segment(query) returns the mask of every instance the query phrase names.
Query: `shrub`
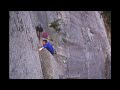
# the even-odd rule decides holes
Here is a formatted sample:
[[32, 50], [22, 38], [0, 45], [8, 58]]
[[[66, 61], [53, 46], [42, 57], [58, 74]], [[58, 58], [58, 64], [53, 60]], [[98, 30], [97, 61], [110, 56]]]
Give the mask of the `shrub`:
[[59, 22], [57, 22], [61, 19], [57, 19], [59, 20], [56, 20], [50, 23], [50, 27], [54, 28], [56, 31], [57, 32], [59, 33], [61, 29], [60, 29], [59, 25], [60, 26]]

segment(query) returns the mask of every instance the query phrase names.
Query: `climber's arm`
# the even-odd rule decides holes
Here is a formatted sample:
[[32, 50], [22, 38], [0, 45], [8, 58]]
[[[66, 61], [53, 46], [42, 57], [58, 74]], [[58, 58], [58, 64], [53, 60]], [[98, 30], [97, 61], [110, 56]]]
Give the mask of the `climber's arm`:
[[43, 47], [39, 49], [40, 51], [48, 46], [46, 45], [43, 46]]
[[43, 47], [38, 50], [40, 51], [45, 48]]

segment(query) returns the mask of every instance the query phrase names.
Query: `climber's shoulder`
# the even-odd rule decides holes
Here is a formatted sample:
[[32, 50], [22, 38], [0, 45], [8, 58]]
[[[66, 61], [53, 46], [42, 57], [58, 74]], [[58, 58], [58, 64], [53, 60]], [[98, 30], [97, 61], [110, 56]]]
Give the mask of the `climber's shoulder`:
[[45, 44], [52, 45], [49, 41]]

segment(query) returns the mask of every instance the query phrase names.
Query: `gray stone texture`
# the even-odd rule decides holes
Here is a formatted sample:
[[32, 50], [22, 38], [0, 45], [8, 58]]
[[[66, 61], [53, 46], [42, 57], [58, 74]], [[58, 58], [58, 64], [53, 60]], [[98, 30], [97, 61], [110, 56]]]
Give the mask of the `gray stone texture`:
[[[105, 29], [104, 23], [102, 18], [100, 18], [100, 14], [96, 11], [26, 11], [10, 11], [9, 28], [9, 54], [10, 58], [9, 63], [9, 74], [10, 78], [17, 79], [15, 78], [24, 79], [43, 79], [41, 78], [50, 79], [65, 79], [69, 78], [86, 79], [105, 79], [106, 77], [105, 78], [106, 73], [110, 73], [108, 74], [111, 75], [111, 48], [106, 34]], [[36, 33], [35, 26], [40, 24], [43, 27], [44, 31], [47, 31], [52, 39], [54, 40], [50, 42], [53, 44], [56, 49], [57, 53], [54, 57], [45, 49], [40, 52], [38, 52], [38, 39]], [[60, 35], [57, 34], [54, 29], [49, 27], [48, 24], [56, 20], [61, 19], [59, 23], [60, 23], [60, 29], [61, 27]], [[106, 67], [106, 59], [109, 60], [107, 64], [108, 66]], [[63, 37], [66, 42], [65, 41], [64, 43], [62, 39]], [[64, 60], [66, 60], [66, 63], [63, 63]], [[108, 70], [106, 71], [105, 72], [105, 67]]]

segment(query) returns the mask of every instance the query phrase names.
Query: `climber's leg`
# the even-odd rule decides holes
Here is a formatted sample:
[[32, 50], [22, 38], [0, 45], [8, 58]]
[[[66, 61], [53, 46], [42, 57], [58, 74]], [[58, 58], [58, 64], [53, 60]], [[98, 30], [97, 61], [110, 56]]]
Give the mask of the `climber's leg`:
[[38, 30], [38, 37], [40, 43], [40, 34], [41, 34]]
[[39, 31], [35, 31], [37, 32], [37, 36], [39, 40]]

